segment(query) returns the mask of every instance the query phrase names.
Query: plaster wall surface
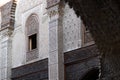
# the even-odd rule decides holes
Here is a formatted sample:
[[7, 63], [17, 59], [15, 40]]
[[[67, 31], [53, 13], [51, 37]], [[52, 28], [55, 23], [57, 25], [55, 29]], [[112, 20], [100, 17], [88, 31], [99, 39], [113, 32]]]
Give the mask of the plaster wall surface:
[[0, 29], [1, 27], [1, 21], [2, 23], [1, 14], [1, 9], [0, 12]]
[[[1, 53], [3, 52], [1, 52], [2, 48], [1, 50], [1, 44], [0, 47], [0, 63], [3, 61], [1, 61], [2, 57]], [[0, 65], [0, 73], [1, 75], [1, 70], [2, 68], [1, 63]], [[2, 36], [0, 34], [0, 45], [1, 43], [1, 38]], [[0, 74], [0, 78], [1, 80], [1, 76]]]
[[[15, 20], [16, 20], [15, 24], [15, 28], [12, 36], [13, 37], [12, 40], [12, 66], [13, 68], [36, 61], [46, 58], [48, 58], [49, 46], [49, 38], [48, 34], [49, 36], [48, 24], [49, 18], [46, 11], [46, 0], [21, 0], [19, 1], [18, 2], [18, 3], [15, 16], [16, 16]], [[26, 41], [27, 36], [26, 35], [26, 31], [27, 27], [25, 25], [28, 18], [31, 14], [36, 14], [38, 18], [39, 22], [39, 26], [38, 30], [39, 28], [38, 39], [39, 37], [38, 42], [39, 59], [38, 57], [37, 59], [27, 62], [26, 61], [27, 45], [28, 47], [27, 43], [27, 39]]]

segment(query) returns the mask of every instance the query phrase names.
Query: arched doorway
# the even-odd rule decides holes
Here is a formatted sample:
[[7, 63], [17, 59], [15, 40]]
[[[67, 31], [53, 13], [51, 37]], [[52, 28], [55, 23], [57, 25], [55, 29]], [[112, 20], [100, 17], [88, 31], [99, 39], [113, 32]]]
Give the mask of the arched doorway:
[[84, 75], [82, 79], [78, 79], [81, 80], [97, 80], [99, 77], [99, 69], [93, 69], [89, 71], [88, 70], [87, 74]]

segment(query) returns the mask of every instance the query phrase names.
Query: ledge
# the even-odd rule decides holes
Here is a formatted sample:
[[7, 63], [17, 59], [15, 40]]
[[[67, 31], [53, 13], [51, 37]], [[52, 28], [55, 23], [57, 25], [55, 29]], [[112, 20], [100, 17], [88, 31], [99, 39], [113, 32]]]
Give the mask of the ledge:
[[7, 27], [2, 27], [0, 28], [0, 32], [7, 29], [12, 30], [14, 30], [14, 27], [9, 27], [11, 26]]
[[78, 62], [83, 62], [83, 60], [85, 60], [93, 58], [99, 56], [99, 52], [95, 44], [93, 45], [92, 45], [85, 47], [81, 48], [71, 51], [65, 53], [64, 55], [64, 59], [65, 63], [63, 64], [67, 65], [72, 64]]
[[12, 69], [12, 79], [16, 80], [20, 80], [18, 79], [23, 80], [23, 79], [27, 80], [31, 79], [30, 76], [31, 78], [32, 76], [32, 80], [36, 80], [36, 76], [37, 76], [37, 80], [40, 79], [40, 80], [46, 78], [48, 78], [48, 59], [47, 58], [43, 60], [40, 60], [36, 62], [29, 64], [25, 65], [15, 68]]

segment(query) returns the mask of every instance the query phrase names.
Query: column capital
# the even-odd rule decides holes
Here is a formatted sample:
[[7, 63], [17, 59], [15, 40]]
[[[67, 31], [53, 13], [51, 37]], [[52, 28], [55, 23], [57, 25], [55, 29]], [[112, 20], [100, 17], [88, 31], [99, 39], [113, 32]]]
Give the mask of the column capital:
[[11, 36], [13, 31], [13, 28], [9, 27], [4, 28], [0, 29], [0, 33], [2, 38]]
[[58, 11], [59, 6], [57, 5], [53, 7], [48, 10], [48, 14], [51, 20], [58, 19], [59, 17], [59, 9]]

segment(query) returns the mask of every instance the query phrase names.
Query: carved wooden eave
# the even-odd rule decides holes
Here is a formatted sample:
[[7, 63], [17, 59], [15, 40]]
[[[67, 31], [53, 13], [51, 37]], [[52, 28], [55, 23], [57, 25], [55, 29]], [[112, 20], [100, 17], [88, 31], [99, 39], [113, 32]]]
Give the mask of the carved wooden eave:
[[115, 1], [117, 0], [65, 0], [70, 6], [71, 8], [72, 6], [78, 16], [82, 16], [81, 17], [85, 25], [87, 25], [95, 41], [98, 46], [98, 47], [102, 52], [106, 53], [112, 51], [120, 52], [117, 50], [120, 50], [120, 21], [119, 23], [120, 19], [120, 8], [119, 4], [120, 2], [119, 0]]
[[10, 21], [11, 26], [14, 26], [15, 22], [15, 14], [16, 10], [17, 2], [16, 0], [13, 0], [11, 9], [10, 16], [11, 14], [10, 18], [11, 16]]
[[15, 18], [16, 5], [16, 1], [14, 0], [12, 1], [11, 1], [0, 7], [1, 11], [1, 16], [2, 22], [1, 23], [1, 27], [0, 31], [1, 31], [7, 28], [12, 29], [14, 28]]

